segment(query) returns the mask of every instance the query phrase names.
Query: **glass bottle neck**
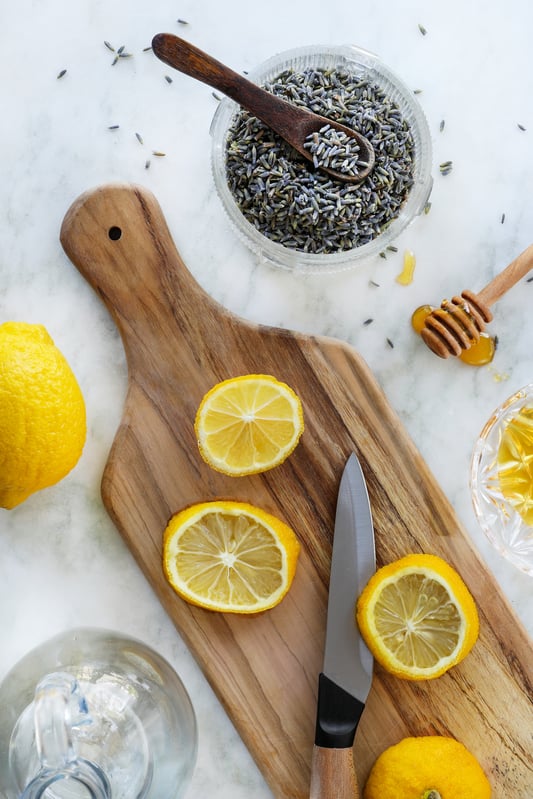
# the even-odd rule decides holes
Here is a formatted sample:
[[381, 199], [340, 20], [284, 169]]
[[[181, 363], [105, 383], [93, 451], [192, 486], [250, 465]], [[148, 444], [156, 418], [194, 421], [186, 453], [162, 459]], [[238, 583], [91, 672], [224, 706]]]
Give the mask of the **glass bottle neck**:
[[76, 679], [66, 672], [54, 672], [43, 678], [36, 688], [34, 704], [34, 727], [35, 743], [40, 764], [40, 769], [21, 794], [20, 799], [38, 799], [43, 796], [52, 799], [111, 799], [111, 790], [109, 781], [100, 766], [78, 755], [74, 743], [73, 732], [76, 726], [92, 723], [84, 696]]
[[41, 770], [20, 795], [20, 799], [40, 799], [46, 797], [52, 799], [61, 799], [66, 796], [78, 799], [111, 799], [111, 790], [108, 779], [98, 766], [87, 761], [80, 759], [59, 771], [46, 768]]

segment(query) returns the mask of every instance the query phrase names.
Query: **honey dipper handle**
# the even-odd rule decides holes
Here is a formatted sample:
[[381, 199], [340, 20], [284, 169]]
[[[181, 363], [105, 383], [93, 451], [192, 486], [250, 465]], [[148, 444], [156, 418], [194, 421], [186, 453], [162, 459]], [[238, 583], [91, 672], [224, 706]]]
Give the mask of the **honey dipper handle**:
[[533, 268], [533, 245], [530, 245], [484, 288], [477, 295], [478, 298], [489, 307], [502, 297], [506, 291], [513, 286]]

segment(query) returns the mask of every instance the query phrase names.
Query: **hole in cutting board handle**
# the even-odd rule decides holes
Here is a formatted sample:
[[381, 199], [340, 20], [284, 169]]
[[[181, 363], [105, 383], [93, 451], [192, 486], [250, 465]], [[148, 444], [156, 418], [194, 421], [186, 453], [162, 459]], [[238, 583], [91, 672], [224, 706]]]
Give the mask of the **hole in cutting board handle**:
[[116, 241], [120, 239], [122, 234], [122, 231], [120, 227], [117, 226], [113, 226], [109, 228], [108, 235], [111, 240]]

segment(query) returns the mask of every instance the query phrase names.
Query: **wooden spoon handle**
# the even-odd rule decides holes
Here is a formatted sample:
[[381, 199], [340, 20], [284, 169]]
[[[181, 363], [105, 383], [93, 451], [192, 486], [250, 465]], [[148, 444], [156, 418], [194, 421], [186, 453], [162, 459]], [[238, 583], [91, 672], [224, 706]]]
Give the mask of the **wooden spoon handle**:
[[360, 150], [361, 168], [353, 174], [338, 172], [324, 165], [320, 167], [335, 177], [348, 182], [359, 182], [366, 178], [373, 168], [375, 161], [375, 152], [369, 141], [357, 131], [314, 113], [304, 107], [296, 105], [257, 85], [190, 43], [170, 33], [159, 33], [154, 36], [152, 42], [152, 50], [160, 60], [187, 75], [203, 82], [221, 91], [248, 111], [277, 133], [295, 149], [308, 160], [312, 161], [313, 157], [304, 144], [307, 136], [319, 130], [324, 124], [328, 124], [343, 133], [357, 140]]
[[161, 33], [155, 35], [152, 41], [152, 48], [157, 57], [165, 63], [183, 73], [219, 90], [248, 110], [289, 141], [295, 146], [294, 128], [306, 113], [306, 110], [293, 105], [263, 89], [203, 51], [181, 38], [169, 33]]
[[239, 96], [244, 87], [249, 81], [241, 75], [203, 51], [181, 38], [169, 33], [161, 33], [154, 36], [152, 42], [152, 48], [156, 56], [171, 67], [212, 87], [235, 99]]
[[352, 747], [338, 749], [321, 747], [314, 744], [311, 768], [311, 783], [309, 799], [359, 799], [360, 794], [354, 768]]
[[502, 297], [504, 293], [513, 286], [533, 268], [533, 245], [530, 245], [484, 288], [477, 295], [478, 299], [482, 301], [485, 305], [490, 306]]

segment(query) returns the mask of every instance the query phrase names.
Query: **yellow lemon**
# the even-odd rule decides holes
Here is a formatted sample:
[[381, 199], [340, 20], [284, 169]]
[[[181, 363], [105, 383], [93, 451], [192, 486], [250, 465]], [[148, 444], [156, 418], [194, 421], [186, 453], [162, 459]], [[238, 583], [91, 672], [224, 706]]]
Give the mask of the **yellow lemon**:
[[357, 602], [356, 615], [361, 634], [375, 658], [386, 670], [400, 677], [413, 680], [436, 678], [463, 659], [471, 649], [478, 637], [479, 625], [477, 609], [474, 600], [457, 572], [441, 558], [426, 554], [416, 554], [406, 556], [379, 569], [364, 588]]
[[229, 475], [240, 476], [262, 472], [281, 464], [295, 448], [304, 429], [302, 406], [298, 397], [289, 386], [269, 375], [250, 374], [228, 379], [214, 386], [203, 398], [196, 415], [195, 428], [200, 452], [204, 460], [216, 470]]
[[16, 322], [7, 322], [0, 325], [0, 507], [12, 509], [32, 494], [61, 480], [78, 463], [86, 438], [86, 416], [84, 400], [75, 377], [62, 353], [57, 349], [45, 328], [41, 325]]
[[371, 770], [363, 792], [363, 799], [384, 799], [384, 797], [397, 797], [397, 799], [491, 799], [491, 786], [480, 764], [474, 756], [464, 745], [452, 738], [441, 736], [406, 737], [397, 744], [388, 748], [378, 757]]
[[209, 610], [239, 613], [257, 613], [270, 608], [279, 603], [288, 591], [294, 577], [300, 546], [297, 536], [286, 524], [261, 509], [245, 503], [229, 501], [212, 501], [191, 506], [173, 516], [164, 533], [163, 565], [167, 579], [176, 592], [186, 601]]

